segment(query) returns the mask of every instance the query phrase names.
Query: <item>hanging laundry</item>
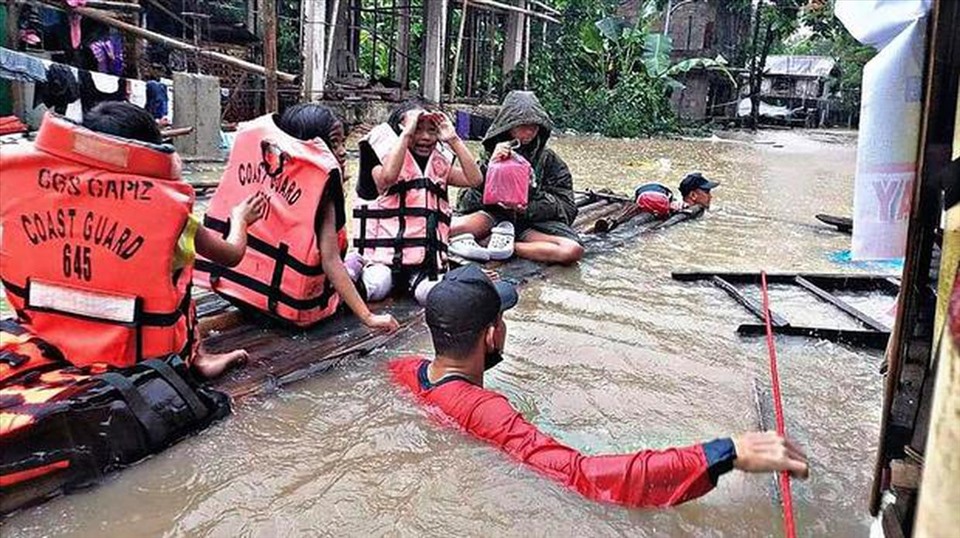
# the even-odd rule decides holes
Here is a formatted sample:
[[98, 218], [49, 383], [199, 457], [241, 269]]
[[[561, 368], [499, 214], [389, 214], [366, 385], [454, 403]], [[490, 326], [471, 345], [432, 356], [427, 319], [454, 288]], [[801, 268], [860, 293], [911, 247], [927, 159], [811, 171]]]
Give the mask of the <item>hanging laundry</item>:
[[146, 110], [156, 119], [165, 118], [168, 114], [169, 101], [167, 87], [162, 82], [150, 80], [146, 84]]
[[43, 43], [42, 34], [42, 21], [40, 16], [36, 9], [32, 6], [23, 6], [20, 12], [20, 16], [18, 26], [18, 36], [20, 41], [32, 47], [42, 48]]
[[90, 43], [89, 48], [97, 63], [97, 69], [99, 72], [118, 76], [122, 75], [124, 67], [123, 41], [120, 35], [114, 31], [99, 39]]
[[80, 94], [77, 80], [73, 70], [68, 66], [52, 63], [46, 71], [46, 82], [38, 85], [35, 93], [36, 99], [40, 100], [43, 104], [61, 114], [65, 113], [70, 104], [78, 101]]
[[88, 111], [100, 103], [106, 101], [127, 101], [126, 80], [109, 75], [79, 69], [80, 97], [84, 112]]
[[147, 83], [140, 80], [131, 79], [127, 81], [127, 89], [129, 96], [129, 101], [133, 104], [141, 108], [147, 108]]
[[45, 82], [47, 78], [46, 69], [41, 60], [35, 57], [8, 49], [0, 47], [0, 78], [11, 80], [26, 82]]
[[[71, 12], [69, 18], [71, 42], [73, 49], [79, 48], [81, 44], [81, 15]], [[86, 4], [86, 0], [66, 0], [66, 3], [71, 7], [81, 7]]]

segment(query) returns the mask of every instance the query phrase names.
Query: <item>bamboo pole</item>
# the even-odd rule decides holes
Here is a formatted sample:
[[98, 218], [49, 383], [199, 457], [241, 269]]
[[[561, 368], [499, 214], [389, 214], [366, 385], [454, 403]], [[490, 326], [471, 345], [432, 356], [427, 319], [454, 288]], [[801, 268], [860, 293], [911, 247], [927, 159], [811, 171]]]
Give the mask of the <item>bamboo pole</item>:
[[491, 9], [515, 12], [539, 18], [556, 24], [560, 24], [560, 20], [548, 15], [527, 9], [518, 7], [512, 5], [506, 4], [491, 0], [470, 0], [474, 7]]
[[453, 102], [456, 94], [459, 62], [463, 43], [465, 28], [465, 24], [467, 17], [469, 4], [468, 0], [463, 0], [459, 26], [458, 35], [452, 69], [450, 84], [449, 101]]
[[[25, 0], [25, 4], [40, 6], [67, 12], [73, 12], [100, 23], [142, 38], [151, 41], [165, 45], [171, 48], [195, 53], [199, 56], [223, 63], [253, 73], [266, 76], [268, 72], [265, 67], [231, 56], [217, 52], [204, 50], [187, 43], [159, 34], [113, 18], [102, 11], [84, 7], [66, 8], [49, 0]], [[296, 75], [277, 71], [276, 75], [278, 79], [287, 82], [293, 82], [297, 80]]]
[[261, 16], [264, 30], [263, 47], [263, 56], [264, 66], [267, 71], [265, 87], [266, 92], [264, 101], [266, 113], [276, 113], [279, 108], [276, 70], [277, 64], [277, 7], [276, 0], [261, 0]]
[[530, 3], [539, 7], [548, 13], [554, 15], [558, 15], [556, 16], [562, 15], [561, 11], [549, 6], [542, 2], [537, 0], [529, 0], [529, 4]]

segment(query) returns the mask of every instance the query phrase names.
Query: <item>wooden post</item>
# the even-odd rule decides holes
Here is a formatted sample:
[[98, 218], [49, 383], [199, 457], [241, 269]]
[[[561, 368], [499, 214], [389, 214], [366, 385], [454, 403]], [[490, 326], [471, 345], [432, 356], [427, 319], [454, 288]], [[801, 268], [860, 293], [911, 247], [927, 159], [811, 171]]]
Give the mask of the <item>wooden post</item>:
[[326, 48], [325, 70], [324, 68], [325, 77], [330, 77], [331, 69], [331, 63], [333, 56], [335, 46], [337, 42], [336, 37], [339, 35], [346, 36], [348, 31], [344, 24], [341, 24], [341, 9], [340, 11], [341, 0], [334, 0], [329, 19], [330, 23], [329, 33]]
[[258, 9], [259, 5], [257, 0], [246, 0], [246, 29], [252, 34], [258, 36], [262, 36], [262, 28], [258, 28]]
[[372, 9], [373, 21], [371, 34], [372, 52], [370, 79], [371, 81], [375, 81], [377, 77], [378, 35], [379, 9], [378, 0], [373, 0], [373, 11]]
[[[524, 50], [523, 54], [524, 70], [524, 75], [523, 86], [525, 90], [529, 90], [529, 67], [530, 45], [530, 30], [531, 22], [530, 17], [524, 17], [525, 28], [524, 31]], [[526, 7], [526, 2], [524, 2], [524, 7]]]
[[481, 41], [481, 26], [483, 15], [479, 11], [475, 11], [470, 14], [470, 33], [469, 44], [464, 55], [464, 97], [472, 97], [474, 94], [474, 83], [476, 79], [478, 45]]
[[447, 14], [447, 0], [433, 0], [424, 3], [425, 29], [423, 63], [421, 88], [424, 99], [436, 103], [440, 102], [442, 94], [442, 76]]
[[449, 102], [455, 101], [458, 79], [458, 71], [464, 36], [465, 28], [469, 7], [468, 0], [463, 0], [460, 16], [458, 35], [452, 69], [450, 84]]
[[522, 56], [523, 46], [523, 33], [527, 16], [517, 12], [510, 12], [506, 14], [506, 29], [504, 41], [503, 66], [503, 73], [505, 80], [509, 73], [515, 69], [520, 62]]
[[303, 96], [306, 101], [315, 101], [322, 98], [326, 79], [326, 22], [326, 0], [303, 0], [301, 4], [302, 14], [301, 18], [302, 22], [301, 30], [303, 57]]
[[395, 58], [394, 62], [395, 66], [396, 79], [401, 85], [402, 89], [407, 89], [409, 85], [408, 57], [410, 48], [410, 0], [398, 0], [397, 4], [398, 8], [397, 15], [399, 17], [398, 24], [398, 43], [397, 50], [394, 52]]
[[276, 71], [277, 65], [277, 15], [276, 0], [262, 0], [261, 19], [264, 33], [263, 42], [263, 48], [264, 66], [267, 71], [265, 87], [265, 113], [278, 113], [279, 105], [278, 100]]

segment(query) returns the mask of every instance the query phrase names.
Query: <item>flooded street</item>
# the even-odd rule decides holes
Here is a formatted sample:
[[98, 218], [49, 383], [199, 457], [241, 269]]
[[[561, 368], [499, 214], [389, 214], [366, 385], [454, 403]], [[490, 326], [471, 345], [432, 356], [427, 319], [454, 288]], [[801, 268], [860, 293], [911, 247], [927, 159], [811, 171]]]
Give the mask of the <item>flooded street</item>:
[[[851, 215], [856, 144], [852, 134], [770, 131], [732, 141], [635, 140], [565, 137], [551, 142], [573, 171], [577, 187], [629, 192], [645, 181], [662, 181], [674, 188], [685, 172], [698, 170], [723, 184], [714, 192], [713, 207], [702, 219], [589, 255], [578, 267], [554, 270], [522, 287], [520, 305], [507, 315], [506, 360], [488, 375], [488, 387], [503, 392], [528, 419], [561, 441], [593, 454], [688, 444], [758, 428], [753, 382], [770, 383], [765, 340], [736, 336], [736, 326], [755, 319], [723, 292], [707, 284], [674, 282], [669, 273], [692, 270], [815, 272], [865, 271], [832, 261], [831, 255], [850, 247], [850, 237], [818, 226], [813, 214]], [[151, 459], [106, 479], [99, 487], [22, 511], [2, 523], [2, 536], [413, 536], [782, 536], [782, 517], [772, 476], [727, 474], [715, 492], [673, 510], [632, 510], [588, 501], [436, 420], [389, 383], [383, 364], [397, 354], [430, 352], [429, 336], [423, 333], [267, 397], [240, 402], [229, 419]], [[880, 353], [809, 339], [777, 338], [787, 432], [805, 448], [811, 459], [811, 480], [793, 484], [799, 536], [867, 536], [870, 520], [866, 509], [881, 408]], [[847, 318], [794, 288], [772, 287], [770, 306], [796, 323], [852, 327]], [[888, 300], [861, 295], [858, 306], [890, 324]]]

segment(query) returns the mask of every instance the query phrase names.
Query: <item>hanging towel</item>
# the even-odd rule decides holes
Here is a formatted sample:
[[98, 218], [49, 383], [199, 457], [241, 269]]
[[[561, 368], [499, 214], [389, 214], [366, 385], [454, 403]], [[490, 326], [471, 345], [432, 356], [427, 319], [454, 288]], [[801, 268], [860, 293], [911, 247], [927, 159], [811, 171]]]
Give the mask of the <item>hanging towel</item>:
[[41, 60], [35, 57], [8, 49], [0, 47], [0, 78], [26, 82], [46, 82], [47, 76], [46, 69]]
[[139, 80], [128, 80], [128, 87], [129, 99], [131, 103], [141, 108], [147, 108], [147, 84]]

